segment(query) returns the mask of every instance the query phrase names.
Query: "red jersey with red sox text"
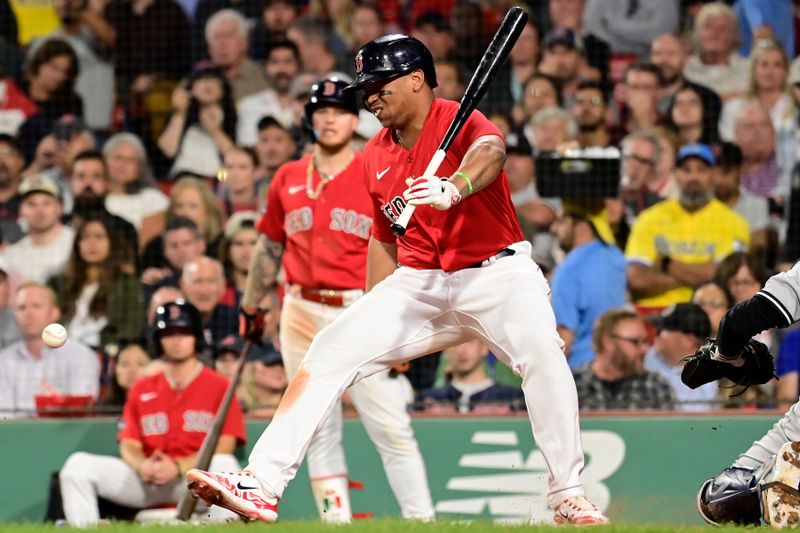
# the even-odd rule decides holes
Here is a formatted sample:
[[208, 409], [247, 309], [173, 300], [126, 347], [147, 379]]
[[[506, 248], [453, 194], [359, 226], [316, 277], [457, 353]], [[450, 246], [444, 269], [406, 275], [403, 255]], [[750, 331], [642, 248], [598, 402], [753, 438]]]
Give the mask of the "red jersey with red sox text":
[[[449, 210], [441, 211], [427, 205], [417, 206], [404, 237], [398, 239], [390, 232], [390, 225], [399, 216], [405, 204], [402, 194], [407, 189], [406, 178], [421, 176], [441, 142], [459, 106], [457, 102], [435, 98], [420, 136], [412, 150], [408, 151], [393, 140], [391, 129], [384, 128], [368, 142], [364, 152], [364, 177], [373, 200], [374, 217], [373, 234], [379, 241], [397, 244], [399, 265], [418, 269], [439, 269], [452, 272], [489, 258], [510, 244], [524, 239], [510, 196], [505, 170], [486, 188], [466, 198]], [[454, 140], [437, 172], [438, 176], [447, 178], [456, 172], [467, 150], [474, 141], [485, 135], [496, 135], [503, 139], [502, 132], [480, 112], [474, 110]]]
[[[317, 200], [310, 199], [306, 192], [307, 174], [311, 158], [310, 154], [296, 161], [286, 163], [277, 171], [269, 188], [267, 210], [257, 223], [257, 228], [271, 240], [285, 244], [283, 262], [287, 282], [317, 289], [364, 289], [366, 282], [366, 253], [373, 222], [371, 199], [362, 182], [362, 155], [356, 152], [352, 161], [321, 189]], [[322, 178], [314, 168], [311, 190], [315, 192]]]
[[[195, 379], [181, 391], [173, 389], [163, 372], [137, 380], [130, 389], [123, 411], [122, 424], [118, 439], [130, 438], [142, 443], [144, 454], [149, 457], [156, 449], [173, 458], [187, 457], [198, 452], [206, 435], [211, 427], [228, 385], [229, 380], [204, 366]], [[238, 400], [234, 396], [221, 434], [235, 437], [240, 444], [246, 441], [246, 435], [242, 410]]]

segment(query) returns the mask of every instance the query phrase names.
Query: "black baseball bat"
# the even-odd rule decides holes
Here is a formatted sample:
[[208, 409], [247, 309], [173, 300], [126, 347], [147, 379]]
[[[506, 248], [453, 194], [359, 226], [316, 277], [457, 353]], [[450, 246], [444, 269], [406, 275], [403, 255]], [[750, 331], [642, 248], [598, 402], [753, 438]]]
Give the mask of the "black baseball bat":
[[[193, 468], [203, 470], [208, 470], [219, 440], [226, 419], [245, 365], [246, 364], [254, 341], [247, 339], [244, 344], [241, 355], [227, 389], [218, 409], [212, 426], [203, 441]], [[197, 497], [188, 489], [184, 494], [177, 508], [177, 519], [183, 521], [189, 520], [196, 506]]]
[[[460, 102], [459, 108], [443, 138], [426, 169], [423, 176], [428, 177], [435, 175], [448, 149], [470, 115], [477, 106], [519, 37], [528, 19], [528, 15], [521, 7], [512, 7], [507, 13], [492, 39], [470, 81]], [[403, 236], [416, 206], [408, 204], [398, 218], [391, 226], [391, 231], [397, 236]]]

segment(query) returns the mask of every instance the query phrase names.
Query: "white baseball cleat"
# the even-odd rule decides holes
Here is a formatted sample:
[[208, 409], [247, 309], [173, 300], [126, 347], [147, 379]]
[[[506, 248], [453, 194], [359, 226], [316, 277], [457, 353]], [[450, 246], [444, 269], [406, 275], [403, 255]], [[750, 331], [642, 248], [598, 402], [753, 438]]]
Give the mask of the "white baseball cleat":
[[586, 526], [607, 524], [609, 521], [607, 517], [602, 514], [593, 503], [592, 503], [584, 496], [574, 496], [563, 500], [555, 511], [554, 520], [555, 524], [561, 524], [584, 525]]
[[257, 520], [267, 522], [273, 522], [277, 521], [278, 498], [267, 496], [260, 483], [253, 474], [247, 471], [237, 472], [213, 473], [196, 469], [192, 469], [187, 472], [186, 477], [189, 489], [209, 506], [216, 505], [230, 510], [248, 520]]
[[764, 481], [761, 485], [762, 510], [763, 520], [775, 528], [795, 528], [800, 526], [800, 493], [798, 485], [800, 478], [800, 442], [786, 442], [779, 450], [774, 459], [774, 465], [764, 477]]

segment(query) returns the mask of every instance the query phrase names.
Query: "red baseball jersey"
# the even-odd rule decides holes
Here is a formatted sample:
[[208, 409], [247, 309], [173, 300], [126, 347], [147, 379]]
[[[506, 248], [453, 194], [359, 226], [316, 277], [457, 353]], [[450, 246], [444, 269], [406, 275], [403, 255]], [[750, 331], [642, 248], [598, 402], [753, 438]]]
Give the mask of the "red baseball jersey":
[[[407, 189], [406, 178], [421, 176], [441, 142], [458, 108], [457, 102], [435, 98], [420, 136], [410, 152], [393, 141], [391, 130], [385, 128], [369, 141], [364, 152], [364, 177], [373, 200], [374, 216], [373, 234], [379, 241], [398, 244], [398, 264], [417, 269], [440, 269], [450, 273], [490, 257], [509, 245], [524, 239], [511, 199], [504, 169], [490, 185], [448, 210], [441, 211], [426, 205], [418, 206], [408, 226], [405, 236], [398, 239], [390, 232], [390, 225], [398, 217], [405, 205], [402, 193]], [[439, 177], [448, 177], [456, 172], [467, 150], [475, 140], [484, 135], [495, 135], [503, 137], [499, 129], [478, 111], [474, 111], [454, 140], [437, 172]]]
[[[312, 200], [307, 194], [307, 174], [311, 160], [310, 153], [299, 160], [284, 164], [276, 173], [269, 187], [267, 209], [258, 222], [256, 228], [273, 241], [285, 243], [283, 262], [287, 282], [296, 283], [308, 288], [343, 289], [364, 289], [366, 282], [366, 252], [373, 222], [372, 202], [362, 179], [363, 157], [357, 153], [349, 165], [324, 185], [317, 200]], [[317, 191], [322, 177], [313, 169], [311, 191]]]
[[[141, 442], [146, 456], [150, 456], [156, 449], [173, 458], [187, 457], [198, 452], [206, 435], [211, 427], [228, 385], [229, 380], [205, 366], [194, 380], [183, 390], [177, 391], [171, 386], [163, 372], [137, 380], [130, 389], [123, 411], [122, 426], [118, 434], [118, 439], [130, 438]], [[242, 408], [235, 397], [232, 402], [221, 434], [233, 436], [242, 444], [246, 437]]]

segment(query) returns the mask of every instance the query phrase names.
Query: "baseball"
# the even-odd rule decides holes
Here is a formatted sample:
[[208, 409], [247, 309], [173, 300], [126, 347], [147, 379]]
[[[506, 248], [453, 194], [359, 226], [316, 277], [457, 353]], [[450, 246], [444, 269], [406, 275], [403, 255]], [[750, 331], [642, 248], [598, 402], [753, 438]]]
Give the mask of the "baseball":
[[67, 333], [65, 329], [61, 324], [56, 323], [52, 323], [45, 327], [42, 333], [42, 339], [47, 346], [51, 348], [58, 348], [64, 345], [67, 339]]

